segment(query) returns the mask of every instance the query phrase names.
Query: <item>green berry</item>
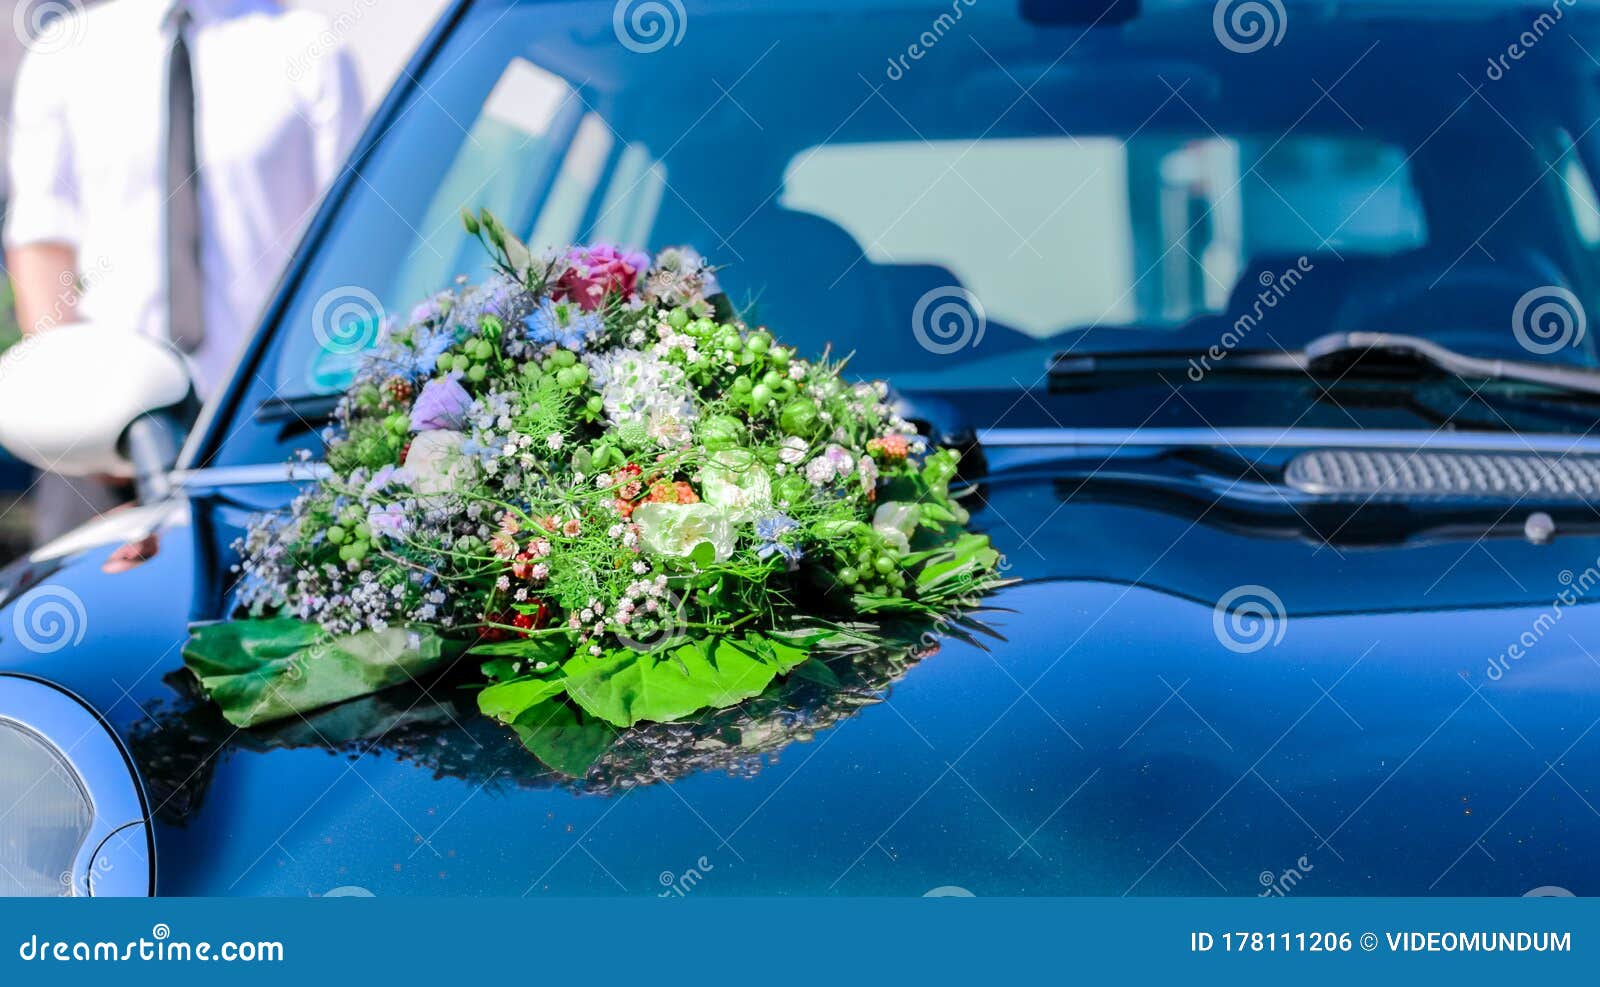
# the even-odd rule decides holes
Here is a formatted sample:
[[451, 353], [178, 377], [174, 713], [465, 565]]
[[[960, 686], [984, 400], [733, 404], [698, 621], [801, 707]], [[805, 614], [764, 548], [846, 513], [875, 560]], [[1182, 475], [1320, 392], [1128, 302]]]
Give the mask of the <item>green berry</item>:
[[769, 387], [764, 384], [757, 384], [752, 389], [750, 395], [751, 405], [753, 409], [763, 409], [772, 399], [772, 393]]
[[878, 555], [873, 562], [873, 568], [880, 574], [886, 575], [893, 571], [896, 567], [896, 561], [887, 555]]
[[486, 379], [488, 368], [485, 364], [474, 364], [467, 372], [467, 379], [474, 383], [480, 383]]
[[331, 544], [337, 546], [342, 544], [346, 539], [348, 535], [347, 531], [341, 526], [337, 525], [333, 525], [328, 528], [326, 532], [327, 541]]
[[854, 586], [859, 580], [859, 573], [854, 567], [844, 567], [837, 573], [837, 577], [840, 583], [846, 586]]

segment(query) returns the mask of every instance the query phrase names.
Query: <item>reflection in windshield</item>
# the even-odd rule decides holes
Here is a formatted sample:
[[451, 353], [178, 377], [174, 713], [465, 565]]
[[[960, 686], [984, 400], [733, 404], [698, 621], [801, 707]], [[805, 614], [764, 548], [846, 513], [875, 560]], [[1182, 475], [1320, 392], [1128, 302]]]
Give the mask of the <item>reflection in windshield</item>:
[[[730, 709], [713, 711], [676, 723], [646, 724], [621, 732], [594, 721], [547, 722], [541, 736], [525, 726], [510, 730], [477, 713], [475, 692], [450, 681], [397, 687], [269, 728], [238, 731], [200, 694], [188, 672], [173, 673], [166, 681], [180, 696], [131, 728], [129, 742], [159, 819], [170, 825], [183, 825], [200, 810], [215, 771], [228, 758], [281, 750], [316, 749], [351, 759], [383, 752], [440, 778], [458, 779], [492, 792], [523, 788], [564, 788], [577, 794], [611, 796], [639, 786], [670, 782], [706, 771], [747, 778], [755, 776], [793, 742], [805, 742], [886, 698], [893, 685], [912, 667], [938, 651], [938, 644], [929, 638], [902, 646], [812, 660], [759, 696]], [[975, 634], [998, 636], [970, 615], [942, 630], [961, 640], [978, 644]]]

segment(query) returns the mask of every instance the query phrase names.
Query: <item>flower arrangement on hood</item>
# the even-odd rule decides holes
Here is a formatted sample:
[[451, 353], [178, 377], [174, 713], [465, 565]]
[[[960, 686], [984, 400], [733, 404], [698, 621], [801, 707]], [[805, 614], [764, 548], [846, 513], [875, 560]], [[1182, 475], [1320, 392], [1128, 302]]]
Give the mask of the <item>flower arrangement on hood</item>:
[[618, 727], [671, 721], [754, 697], [816, 655], [880, 645], [888, 621], [929, 624], [953, 617], [1000, 583], [997, 553], [950, 493], [958, 455], [930, 447], [894, 410], [886, 384], [847, 381], [838, 362], [808, 359], [731, 315], [708, 264], [690, 249], [667, 250], [653, 258], [598, 244], [535, 255], [485, 212], [465, 222], [496, 256], [497, 270], [485, 283], [440, 294], [417, 307], [405, 325], [387, 329], [344, 396], [327, 435], [326, 475], [305, 487], [285, 512], [260, 518], [241, 540], [236, 620], [196, 627], [184, 659], [233, 723], [246, 727], [376, 691], [473, 654], [488, 680], [479, 709], [512, 724], [590, 717]]

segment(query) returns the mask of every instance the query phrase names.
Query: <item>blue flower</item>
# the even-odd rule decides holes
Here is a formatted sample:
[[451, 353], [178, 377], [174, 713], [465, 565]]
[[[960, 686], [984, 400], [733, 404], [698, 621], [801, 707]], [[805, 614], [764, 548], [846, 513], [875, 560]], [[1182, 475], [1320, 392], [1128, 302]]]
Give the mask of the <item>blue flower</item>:
[[524, 320], [529, 341], [539, 345], [554, 344], [582, 353], [590, 335], [600, 333], [604, 327], [604, 320], [598, 313], [585, 312], [574, 302], [556, 302], [546, 298], [538, 308]]
[[430, 334], [416, 346], [411, 367], [415, 376], [429, 376], [435, 372], [439, 358], [455, 343], [454, 333], [448, 330], [439, 330]]
[[804, 554], [799, 547], [787, 544], [782, 541], [782, 536], [789, 532], [796, 530], [801, 526], [793, 519], [783, 514], [772, 514], [758, 520], [755, 525], [757, 537], [764, 542], [757, 549], [759, 557], [766, 559], [777, 553], [790, 562], [797, 562]]

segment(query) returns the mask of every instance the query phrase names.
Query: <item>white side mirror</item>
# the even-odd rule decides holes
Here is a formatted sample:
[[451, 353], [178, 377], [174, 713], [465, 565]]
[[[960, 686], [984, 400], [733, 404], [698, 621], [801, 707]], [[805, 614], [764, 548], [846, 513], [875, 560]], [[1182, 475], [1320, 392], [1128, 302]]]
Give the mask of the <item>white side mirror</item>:
[[43, 470], [69, 475], [106, 474], [132, 478], [137, 470], [126, 454], [125, 432], [145, 414], [177, 405], [189, 395], [191, 380], [183, 358], [172, 347], [133, 332], [77, 322], [27, 337], [0, 357], [0, 443], [19, 458]]

